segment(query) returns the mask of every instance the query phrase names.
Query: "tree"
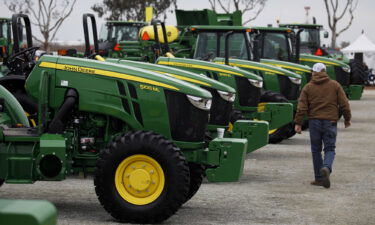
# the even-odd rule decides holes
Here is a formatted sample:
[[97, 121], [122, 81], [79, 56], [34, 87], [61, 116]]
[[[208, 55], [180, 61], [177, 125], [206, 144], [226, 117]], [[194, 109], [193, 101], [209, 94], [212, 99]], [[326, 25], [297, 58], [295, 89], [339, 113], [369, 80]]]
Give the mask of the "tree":
[[231, 5], [235, 6], [234, 7], [234, 10], [239, 10], [241, 11], [243, 15], [248, 12], [254, 11], [255, 13], [242, 23], [244, 25], [256, 19], [263, 10], [267, 1], [268, 0], [209, 0], [212, 10], [216, 11], [216, 6], [219, 5], [222, 10], [226, 13], [230, 13], [231, 11]]
[[[332, 33], [331, 38], [331, 47], [335, 48], [336, 46], [336, 41], [338, 36], [348, 29], [351, 25], [354, 18], [354, 12], [357, 7], [358, 3], [358, 0], [345, 0], [340, 1], [336, 0], [323, 0], [325, 4], [326, 9], [328, 18], [328, 24], [330, 29]], [[338, 31], [338, 22], [343, 19], [345, 15], [346, 15], [349, 14], [349, 21], [345, 27]], [[341, 12], [337, 12], [339, 11], [339, 2], [342, 3], [346, 2], [344, 3], [346, 4], [341, 7], [342, 11]]]
[[344, 48], [350, 45], [350, 42], [348, 41], [342, 41], [341, 44], [341, 48]]
[[43, 37], [43, 40], [40, 39], [33, 35], [33, 38], [37, 41], [43, 44], [43, 49], [48, 52], [50, 49], [50, 42], [54, 40], [58, 31], [62, 24], [71, 14], [74, 6], [77, 0], [12, 0], [8, 1], [4, 0], [5, 4], [11, 12], [16, 13], [24, 13], [29, 15], [31, 23], [39, 28], [39, 30]]
[[107, 16], [106, 19], [111, 20], [130, 20], [143, 21], [145, 17], [145, 7], [153, 7], [154, 16], [156, 17], [163, 16], [164, 21], [166, 18], [166, 14], [171, 6], [174, 6], [176, 9], [177, 0], [161, 0], [157, 1], [153, 0], [104, 0], [103, 3], [97, 3], [91, 7], [93, 11], [97, 12], [99, 17]]

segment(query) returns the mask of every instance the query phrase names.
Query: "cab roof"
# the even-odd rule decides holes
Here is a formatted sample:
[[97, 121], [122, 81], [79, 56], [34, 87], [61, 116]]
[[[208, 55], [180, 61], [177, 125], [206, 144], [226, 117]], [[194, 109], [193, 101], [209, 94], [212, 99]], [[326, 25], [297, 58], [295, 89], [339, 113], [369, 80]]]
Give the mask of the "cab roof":
[[279, 24], [279, 27], [283, 27], [294, 28], [292, 29], [297, 28], [309, 28], [320, 29], [324, 26], [323, 25], [317, 24], [304, 24], [296, 23], [293, 23], [289, 24]]
[[292, 32], [291, 28], [277, 27], [250, 27], [252, 33], [265, 31], [265, 32], [269, 31], [267, 32], [274, 32], [283, 33]]
[[232, 31], [246, 31], [244, 30], [249, 29], [248, 27], [240, 26], [221, 26], [203, 25], [193, 25], [195, 26], [190, 26], [190, 29], [195, 29], [201, 31], [201, 30], [214, 31], [224, 31], [228, 30]]
[[128, 25], [143, 26], [147, 25], [147, 23], [146, 22], [138, 21], [115, 21], [109, 20], [111, 21], [106, 21], [106, 24], [112, 24], [116, 26], [117, 25]]

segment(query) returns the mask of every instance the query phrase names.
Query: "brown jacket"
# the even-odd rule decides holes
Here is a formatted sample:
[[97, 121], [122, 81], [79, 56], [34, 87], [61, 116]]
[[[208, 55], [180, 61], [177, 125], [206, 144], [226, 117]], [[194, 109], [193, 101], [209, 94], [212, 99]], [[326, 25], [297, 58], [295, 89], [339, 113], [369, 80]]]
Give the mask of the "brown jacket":
[[307, 113], [309, 119], [324, 119], [333, 121], [337, 121], [339, 118], [339, 108], [340, 108], [346, 121], [350, 121], [351, 115], [350, 106], [348, 100], [344, 91], [338, 82], [331, 80], [325, 72], [313, 72], [312, 79], [302, 90], [299, 98], [297, 110], [295, 117], [295, 123], [301, 125], [303, 120], [303, 116]]

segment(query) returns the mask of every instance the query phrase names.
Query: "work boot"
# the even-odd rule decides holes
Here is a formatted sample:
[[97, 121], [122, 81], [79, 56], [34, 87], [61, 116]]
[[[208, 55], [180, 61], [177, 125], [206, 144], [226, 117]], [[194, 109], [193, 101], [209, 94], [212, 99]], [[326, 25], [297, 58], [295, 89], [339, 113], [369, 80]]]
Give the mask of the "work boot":
[[313, 180], [315, 181], [311, 181], [310, 184], [316, 186], [323, 186], [323, 182], [320, 180]]
[[323, 187], [328, 188], [330, 188], [330, 180], [329, 178], [330, 174], [330, 170], [326, 167], [324, 167], [320, 169], [320, 173], [322, 177], [322, 183]]

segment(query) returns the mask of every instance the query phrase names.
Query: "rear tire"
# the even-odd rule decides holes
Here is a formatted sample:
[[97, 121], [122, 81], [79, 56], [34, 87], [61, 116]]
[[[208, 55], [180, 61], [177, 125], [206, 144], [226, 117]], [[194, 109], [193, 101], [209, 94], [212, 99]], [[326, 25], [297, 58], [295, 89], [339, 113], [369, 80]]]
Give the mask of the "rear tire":
[[176, 147], [173, 143], [162, 136], [152, 132], [139, 131], [135, 132], [130, 132], [122, 136], [117, 137], [114, 141], [110, 142], [107, 148], [100, 153], [97, 163], [97, 168], [94, 179], [95, 190], [99, 200], [105, 210], [109, 213], [116, 219], [122, 222], [139, 223], [159, 223], [167, 219], [174, 214], [187, 199], [189, 188], [189, 168], [187, 162], [180, 149]]
[[[292, 122], [291, 122], [277, 129], [273, 133], [269, 134], [269, 143], [274, 144], [280, 143], [283, 140], [291, 137], [295, 135], [294, 127], [294, 123]], [[263, 102], [272, 102], [287, 103], [289, 102], [282, 94], [268, 90], [264, 90], [264, 91], [261, 96], [260, 101]]]
[[364, 85], [367, 75], [366, 67], [362, 62], [354, 60], [350, 64], [351, 69], [350, 78], [350, 84]]

